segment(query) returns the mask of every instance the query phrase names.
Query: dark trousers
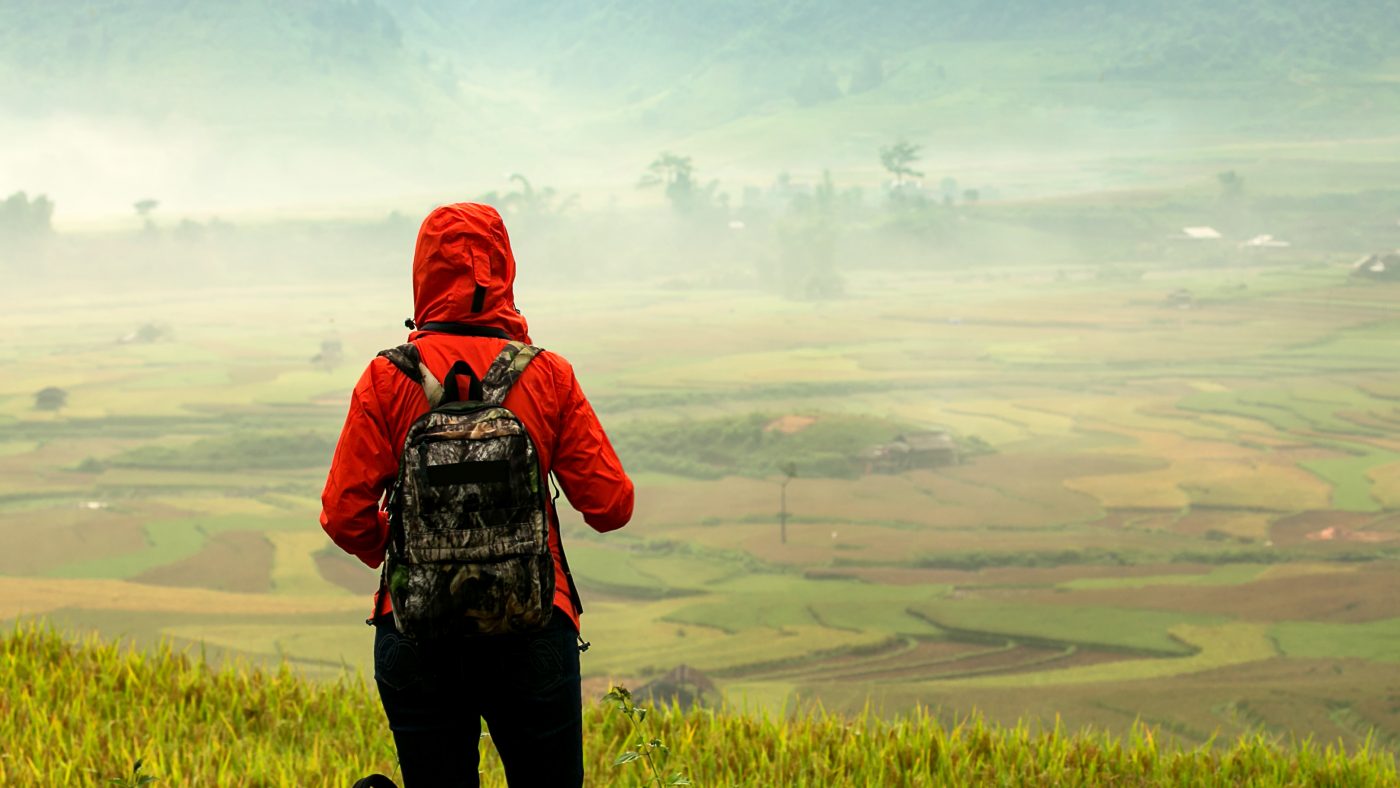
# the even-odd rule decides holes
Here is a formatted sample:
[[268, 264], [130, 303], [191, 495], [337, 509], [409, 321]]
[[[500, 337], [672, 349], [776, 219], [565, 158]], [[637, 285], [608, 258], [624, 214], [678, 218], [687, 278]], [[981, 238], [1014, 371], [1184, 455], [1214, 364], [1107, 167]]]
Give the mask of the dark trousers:
[[483, 717], [502, 762], [510, 786], [582, 786], [583, 772], [579, 655], [573, 623], [557, 609], [548, 627], [537, 633], [428, 642], [409, 640], [398, 633], [389, 615], [375, 620], [375, 679], [396, 745], [405, 788], [478, 786], [479, 742]]

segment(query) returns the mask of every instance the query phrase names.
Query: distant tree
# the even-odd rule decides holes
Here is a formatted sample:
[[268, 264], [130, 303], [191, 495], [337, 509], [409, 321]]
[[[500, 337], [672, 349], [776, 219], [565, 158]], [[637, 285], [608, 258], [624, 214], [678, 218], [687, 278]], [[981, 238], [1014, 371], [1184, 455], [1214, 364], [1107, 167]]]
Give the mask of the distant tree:
[[173, 231], [173, 235], [176, 240], [187, 243], [196, 243], [202, 240], [205, 235], [205, 226], [189, 218], [184, 218], [180, 222]]
[[151, 216], [159, 205], [159, 201], [151, 198], [145, 198], [133, 203], [133, 208], [144, 222], [146, 229], [154, 229], [154, 224]]
[[962, 198], [964, 202], [971, 204], [977, 203], [980, 199], [981, 195], [979, 189], [967, 189], [963, 191]]
[[577, 205], [578, 198], [575, 193], [559, 201], [556, 189], [549, 187], [535, 188], [529, 179], [523, 174], [513, 172], [507, 180], [518, 185], [518, 189], [502, 194], [490, 193], [483, 198], [505, 211], [515, 213], [529, 220], [545, 219], [562, 214]]
[[883, 167], [895, 177], [897, 185], [902, 186], [906, 177], [922, 177], [923, 173], [913, 169], [912, 165], [920, 160], [920, 151], [922, 146], [904, 140], [900, 140], [890, 145], [880, 148], [880, 159]]
[[850, 94], [862, 93], [876, 88], [883, 84], [885, 77], [884, 69], [882, 60], [874, 54], [867, 52], [863, 57], [852, 74], [848, 90]]
[[956, 200], [958, 193], [958, 181], [951, 177], [944, 177], [940, 182], [940, 190], [945, 204], [950, 204]]
[[118, 338], [117, 344], [149, 344], [167, 338], [171, 335], [171, 329], [166, 325], [148, 322], [144, 323], [135, 330]]
[[837, 242], [841, 232], [842, 220], [859, 200], [859, 194], [848, 190], [843, 193], [838, 190], [829, 171], [824, 171], [821, 181], [807, 194], [796, 194], [791, 201], [789, 212], [779, 226], [781, 252], [778, 284], [785, 296], [802, 299], [823, 299], [837, 297], [844, 291], [844, 282], [836, 266]]
[[319, 365], [329, 372], [334, 370], [344, 359], [343, 345], [340, 339], [328, 339], [321, 342], [320, 351], [310, 359], [311, 363]]
[[0, 204], [0, 238], [32, 238], [47, 235], [52, 232], [52, 216], [55, 205], [45, 195], [39, 195], [31, 199], [22, 190], [12, 194]]
[[663, 151], [647, 168], [639, 183], [640, 188], [662, 187], [667, 198], [678, 213], [690, 214], [708, 205], [713, 198], [717, 182], [712, 181], [703, 187], [699, 186], [695, 178], [695, 171], [690, 157], [683, 156]]
[[68, 395], [66, 390], [49, 385], [35, 394], [35, 409], [45, 411], [57, 411], [66, 406]]
[[1233, 170], [1219, 172], [1216, 177], [1218, 183], [1221, 189], [1222, 196], [1228, 199], [1235, 199], [1241, 196], [1244, 190], [1244, 181], [1243, 177]]

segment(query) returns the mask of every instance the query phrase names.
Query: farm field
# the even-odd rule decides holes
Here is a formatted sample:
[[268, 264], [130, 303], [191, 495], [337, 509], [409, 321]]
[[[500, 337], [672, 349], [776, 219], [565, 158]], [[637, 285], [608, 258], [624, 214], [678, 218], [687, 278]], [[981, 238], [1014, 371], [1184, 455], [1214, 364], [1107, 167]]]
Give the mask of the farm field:
[[[646, 284], [519, 296], [538, 344], [569, 357], [639, 486], [635, 517], [626, 530], [599, 537], [564, 509], [564, 540], [585, 601], [586, 686], [641, 685], [684, 664], [710, 677], [734, 706], [786, 711], [817, 704], [834, 711], [935, 709], [947, 721], [976, 709], [996, 721], [1039, 720], [1125, 731], [1141, 719], [1193, 744], [1253, 732], [1400, 745], [1400, 572], [1400, 284], [1353, 284], [1341, 266], [1255, 263], [1152, 271], [1137, 279], [1053, 278], [1029, 268], [862, 274], [840, 299], [806, 302], [742, 290], [674, 289]], [[335, 550], [317, 526], [318, 497], [352, 384], [375, 351], [399, 343], [410, 296], [405, 282], [371, 280], [211, 292], [111, 294], [100, 308], [76, 298], [4, 295], [0, 360], [0, 543], [0, 620], [37, 618], [150, 646], [163, 638], [213, 654], [287, 663], [316, 678], [368, 670], [370, 634], [363, 624], [376, 575]], [[870, 452], [898, 434], [945, 429], [963, 450], [960, 464], [879, 473]], [[169, 326], [169, 336], [147, 344], [116, 341], [150, 320]], [[778, 524], [780, 465], [794, 462], [785, 535]], [[35, 410], [35, 393], [50, 385], [69, 392], [62, 410]], [[327, 366], [310, 361], [325, 340], [340, 341], [345, 361]], [[1178, 290], [1195, 294], [1190, 309], [1168, 299]]]

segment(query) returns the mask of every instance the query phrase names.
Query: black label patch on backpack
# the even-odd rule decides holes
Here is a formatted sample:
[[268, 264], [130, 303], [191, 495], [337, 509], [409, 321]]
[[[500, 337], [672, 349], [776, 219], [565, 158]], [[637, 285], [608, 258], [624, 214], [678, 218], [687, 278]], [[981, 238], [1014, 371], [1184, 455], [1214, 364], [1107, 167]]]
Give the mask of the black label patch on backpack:
[[425, 368], [412, 344], [383, 353], [402, 370], [418, 372], [432, 408], [412, 425], [405, 440], [390, 508], [391, 536], [384, 574], [398, 630], [417, 638], [522, 632], [542, 629], [553, 613], [554, 567], [549, 545], [548, 493], [535, 445], [518, 417], [500, 404], [538, 349], [510, 341], [480, 383], [481, 401], [434, 402], [444, 390]]

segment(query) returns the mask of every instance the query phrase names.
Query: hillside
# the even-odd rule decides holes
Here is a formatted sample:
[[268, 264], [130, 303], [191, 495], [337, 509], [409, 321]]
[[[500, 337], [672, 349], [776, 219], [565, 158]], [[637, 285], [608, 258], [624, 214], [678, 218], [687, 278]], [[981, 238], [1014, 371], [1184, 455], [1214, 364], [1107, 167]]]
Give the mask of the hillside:
[[[91, 638], [77, 643], [44, 626], [20, 625], [0, 638], [0, 783], [88, 785], [127, 775], [135, 760], [162, 785], [347, 784], [372, 770], [394, 773], [389, 736], [371, 687], [353, 674], [332, 683], [312, 683], [285, 668], [272, 672], [242, 665], [210, 666], [193, 654], [163, 649], [149, 656]], [[1151, 728], [1139, 727], [1125, 740], [1097, 733], [990, 726], [974, 718], [950, 727], [925, 710], [887, 720], [864, 714], [850, 719], [820, 711], [786, 720], [751, 717], [731, 710], [662, 710], [650, 717], [651, 732], [674, 747], [672, 765], [682, 768], [696, 785], [1103, 784], [1222, 786], [1316, 784], [1362, 786], [1397, 785], [1394, 756], [1385, 751], [1321, 749], [1316, 743], [1284, 744], [1256, 735], [1210, 749], [1178, 749]], [[614, 766], [614, 756], [629, 747], [628, 722], [608, 704], [594, 701], [585, 705], [585, 757], [588, 774], [609, 784], [641, 784], [641, 763]], [[484, 785], [503, 785], [502, 772], [487, 737], [482, 765]]]
[[[172, 4], [145, 1], [2, 5], [0, 11], [0, 127], [34, 158], [79, 165], [100, 173], [135, 148], [157, 184], [166, 168], [184, 191], [213, 190], [314, 203], [434, 193], [463, 182], [494, 183], [511, 170], [549, 173], [552, 181], [629, 188], [654, 151], [674, 147], [698, 154], [718, 176], [833, 166], [871, 169], [874, 147], [900, 135], [964, 154], [993, 150], [997, 159], [1093, 154], [1262, 139], [1390, 135], [1400, 127], [1391, 45], [1400, 33], [1394, 3], [1288, 2], [978, 3], [962, 0], [930, 4], [897, 0], [857, 6], [826, 0], [703, 3], [664, 7], [635, 0], [580, 5], [555, 2], [318, 0], [292, 5], [269, 2]], [[0, 167], [18, 182], [0, 188], [74, 192], [92, 180], [61, 180], [11, 151]]]
[[[1311, 73], [1338, 76], [1378, 67], [1395, 54], [1390, 44], [1400, 32], [1394, 4], [1247, 0], [1221, 4], [1201, 0], [1110, 3], [946, 0], [933, 4], [903, 0], [879, 0], [859, 7], [827, 0], [698, 3], [669, 7], [633, 0], [578, 5], [549, 0], [414, 0], [400, 4], [366, 0], [316, 0], [291, 6], [272, 2], [173, 4], [144, 0], [135, 3], [9, 4], [0, 9], [0, 60], [28, 86], [28, 103], [120, 102], [142, 97], [197, 101], [200, 92], [246, 85], [258, 99], [314, 99], [309, 89], [351, 84], [371, 102], [460, 100], [456, 84], [501, 71], [532, 73], [562, 90], [588, 89], [626, 100], [713, 80], [723, 71], [744, 72], [752, 94], [778, 96], [798, 88], [812, 67], [824, 68], [855, 92], [880, 88], [880, 74], [859, 74], [855, 86], [846, 81], [871, 57], [892, 71], [908, 69], [930, 76], [922, 54], [972, 43], [999, 46], [1007, 58], [1044, 46], [1082, 53], [1076, 61], [1041, 66], [1043, 77], [1118, 80], [1265, 79]], [[205, 93], [208, 111], [216, 111], [247, 96]], [[347, 97], [332, 90], [326, 104]], [[69, 89], [45, 96], [55, 86]]]

